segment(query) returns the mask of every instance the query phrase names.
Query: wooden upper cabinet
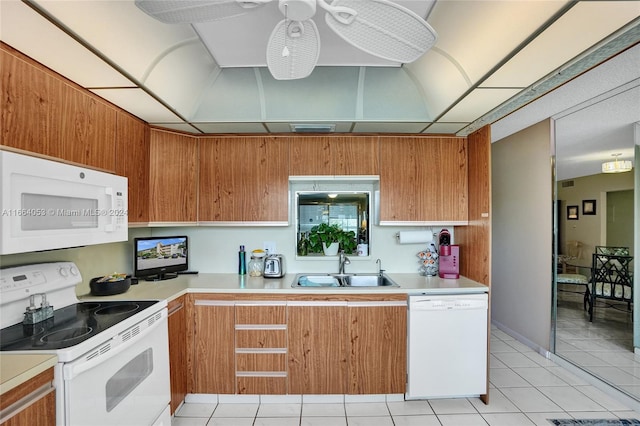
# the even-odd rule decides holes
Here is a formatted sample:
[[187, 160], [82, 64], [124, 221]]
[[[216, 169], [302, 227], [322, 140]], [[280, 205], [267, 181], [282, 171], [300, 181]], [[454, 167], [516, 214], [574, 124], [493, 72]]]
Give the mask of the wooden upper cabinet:
[[128, 178], [128, 223], [144, 223], [149, 221], [149, 191], [150, 153], [149, 128], [147, 124], [123, 112], [118, 112], [116, 118], [116, 156], [115, 173]]
[[466, 138], [452, 137], [380, 137], [380, 222], [423, 222], [466, 223], [468, 219], [468, 191], [467, 142]]
[[200, 139], [199, 211], [198, 220], [205, 222], [275, 222], [288, 223], [288, 187], [289, 165], [288, 158], [289, 140], [285, 138], [275, 138], [259, 136], [235, 136], [233, 137], [206, 137]]
[[4, 45], [0, 44], [0, 65], [2, 93], [0, 97], [2, 144], [8, 146], [32, 152], [59, 158], [63, 158], [63, 150], [60, 135], [60, 117], [62, 113], [62, 96], [64, 85], [61, 80], [55, 78], [42, 69], [19, 57]]
[[152, 129], [150, 139], [149, 206], [149, 221], [154, 222], [195, 222], [197, 211], [198, 142], [197, 138], [167, 131]]
[[66, 86], [64, 92], [64, 99], [62, 109], [61, 138], [63, 146], [63, 159], [110, 171], [115, 171], [115, 153], [116, 109], [99, 100], [96, 96], [85, 93], [70, 86]]
[[291, 138], [290, 157], [290, 175], [307, 175], [311, 176], [318, 175], [379, 175], [379, 148], [377, 136], [305, 136]]

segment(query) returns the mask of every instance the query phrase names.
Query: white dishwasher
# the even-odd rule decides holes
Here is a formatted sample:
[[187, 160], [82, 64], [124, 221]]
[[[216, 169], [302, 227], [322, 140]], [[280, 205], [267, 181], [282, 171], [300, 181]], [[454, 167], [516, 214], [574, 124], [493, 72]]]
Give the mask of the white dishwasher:
[[448, 398], [452, 397], [475, 396], [485, 394], [487, 389], [487, 349], [488, 293], [476, 294], [436, 295], [409, 295], [408, 328], [408, 381], [406, 399]]

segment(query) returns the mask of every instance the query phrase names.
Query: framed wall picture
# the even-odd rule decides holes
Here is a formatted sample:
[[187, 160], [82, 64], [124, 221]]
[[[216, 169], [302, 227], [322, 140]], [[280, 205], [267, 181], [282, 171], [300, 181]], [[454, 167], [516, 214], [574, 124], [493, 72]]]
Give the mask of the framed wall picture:
[[582, 209], [583, 215], [596, 215], [596, 200], [583, 200], [582, 203]]
[[571, 205], [573, 206], [567, 206], [567, 220], [578, 220], [579, 218], [579, 211], [578, 213], [579, 206], [575, 205]]

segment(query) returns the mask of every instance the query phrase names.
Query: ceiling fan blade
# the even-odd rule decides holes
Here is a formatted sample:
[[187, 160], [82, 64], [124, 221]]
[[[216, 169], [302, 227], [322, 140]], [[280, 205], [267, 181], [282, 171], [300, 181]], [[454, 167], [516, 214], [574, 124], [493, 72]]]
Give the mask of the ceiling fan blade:
[[242, 15], [254, 9], [262, 6], [273, 0], [135, 0], [135, 5], [144, 12], [154, 18], [162, 22], [170, 24], [187, 23], [193, 23], [213, 21]]
[[320, 49], [320, 41], [317, 26], [311, 19], [303, 21], [297, 21], [283, 20], [276, 25], [270, 37], [267, 48], [266, 56], [268, 69], [276, 80], [287, 80], [304, 78], [311, 74], [317, 63]]
[[[328, 26], [347, 42], [357, 48], [375, 56], [395, 62], [406, 63], [415, 61], [434, 45], [437, 37], [435, 30], [422, 18], [410, 10], [387, 0], [334, 0], [331, 4], [321, 4], [324, 0], [320, 0], [321, 6], [329, 12], [325, 15], [325, 20]], [[351, 16], [347, 19], [338, 11], [345, 8], [355, 11], [355, 17]], [[331, 9], [337, 9], [334, 14]]]

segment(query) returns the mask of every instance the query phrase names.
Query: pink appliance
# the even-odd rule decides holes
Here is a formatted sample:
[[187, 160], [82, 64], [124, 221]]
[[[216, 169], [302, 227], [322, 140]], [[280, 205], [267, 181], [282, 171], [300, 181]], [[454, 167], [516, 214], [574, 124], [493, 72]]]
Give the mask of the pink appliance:
[[459, 278], [459, 245], [451, 245], [451, 237], [449, 232], [447, 229], [443, 229], [439, 234], [439, 278], [455, 279]]

